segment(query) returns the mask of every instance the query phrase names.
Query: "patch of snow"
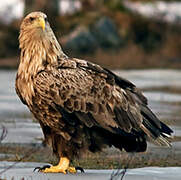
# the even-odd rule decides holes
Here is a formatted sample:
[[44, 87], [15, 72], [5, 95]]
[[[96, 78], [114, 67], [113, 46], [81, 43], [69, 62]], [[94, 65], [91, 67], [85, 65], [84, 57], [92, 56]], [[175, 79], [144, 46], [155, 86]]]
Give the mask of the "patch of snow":
[[[0, 3], [0, 22], [1, 22], [5, 24], [10, 24], [13, 20], [17, 19], [21, 19], [23, 17], [24, 13], [25, 4], [24, 0], [7, 0], [5, 1], [1, 0]], [[80, 0], [59, 0], [59, 14], [62, 15], [68, 14], [72, 14], [78, 11], [82, 8], [82, 4], [81, 4]]]
[[166, 2], [160, 1], [141, 3], [143, 2], [136, 2], [124, 0], [124, 5], [129, 9], [146, 17], [152, 18], [160, 20], [171, 23], [180, 23], [181, 17], [181, 10], [180, 12], [181, 6], [181, 2]]
[[[65, 180], [86, 180], [97, 179], [101, 180], [110, 179], [121, 179], [121, 175], [111, 177], [112, 173], [121, 172], [122, 170], [121, 168], [119, 171], [115, 170], [103, 170], [89, 169], [85, 169], [85, 173], [82, 173], [78, 172], [78, 173], [73, 175], [71, 174], [67, 174], [65, 175], [61, 173], [43, 173], [33, 172], [34, 167], [40, 166], [47, 165], [47, 163], [43, 163], [23, 162], [19, 162], [21, 163], [2, 161], [4, 162], [1, 162], [0, 172], [9, 167], [9, 165], [13, 167], [9, 169], [8, 170], [1, 174], [0, 178], [5, 179], [30, 179], [37, 180], [41, 179], [48, 180], [60, 180], [58, 179]], [[133, 180], [131, 179], [138, 180], [180, 180], [181, 178], [181, 168], [179, 167], [168, 167], [164, 168], [156, 167], [144, 167], [146, 168], [141, 168], [129, 169], [127, 170], [123, 179], [126, 180]]]
[[81, 2], [78, 0], [60, 0], [59, 2], [59, 6], [60, 14], [63, 15], [68, 14], [72, 14], [80, 10], [82, 6], [81, 7]]
[[[36, 143], [40, 144], [42, 143], [41, 139], [43, 139], [43, 136], [42, 131], [39, 124], [38, 123], [28, 122], [19, 122], [21, 123], [15, 122], [17, 123], [1, 123], [1, 125], [3, 124], [6, 128], [8, 132], [7, 135], [2, 141], [3, 144], [6, 143], [26, 144], [31, 144]], [[2, 129], [0, 129], [0, 133], [2, 133]]]
[[11, 23], [13, 20], [22, 18], [23, 17], [24, 9], [24, 1], [22, 0], [11, 0], [5, 1], [1, 0], [0, 5], [0, 20], [2, 23], [7, 24]]
[[127, 79], [133, 83], [138, 87], [140, 88], [159, 87], [175, 87], [180, 88], [181, 86], [181, 81], [180, 79], [181, 75], [181, 71], [177, 70], [170, 70], [154, 69], [151, 69], [147, 70], [118, 70], [114, 71], [116, 74], [122, 77]]
[[151, 101], [168, 102], [172, 102], [176, 103], [177, 101], [177, 103], [181, 102], [181, 95], [179, 94], [173, 93], [173, 94], [162, 92], [156, 91], [154, 92], [144, 92], [144, 94], [147, 98], [153, 100]]

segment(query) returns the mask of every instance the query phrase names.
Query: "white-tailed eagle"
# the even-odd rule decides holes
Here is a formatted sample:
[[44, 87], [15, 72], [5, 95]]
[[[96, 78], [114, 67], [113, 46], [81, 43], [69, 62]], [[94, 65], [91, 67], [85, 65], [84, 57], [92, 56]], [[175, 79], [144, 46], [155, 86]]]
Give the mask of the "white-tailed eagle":
[[16, 78], [16, 91], [21, 100], [30, 110], [34, 116], [39, 122], [43, 131], [46, 142], [51, 146], [54, 152], [60, 160], [58, 165], [45, 168], [40, 171], [46, 172], [76, 172], [76, 168], [69, 166], [71, 160], [77, 157], [86, 150], [93, 152], [101, 151], [102, 147], [113, 146], [121, 150], [123, 149], [128, 152], [142, 152], [146, 150], [148, 140], [157, 144], [169, 146], [170, 144], [168, 140], [172, 132], [172, 130], [159, 120], [147, 106], [147, 100], [136, 86], [127, 80], [119, 77], [109, 70], [87, 61], [75, 58], [70, 58], [64, 54], [47, 20], [47, 16], [41, 12], [32, 12], [24, 18], [20, 27], [19, 46], [21, 50], [20, 62]]

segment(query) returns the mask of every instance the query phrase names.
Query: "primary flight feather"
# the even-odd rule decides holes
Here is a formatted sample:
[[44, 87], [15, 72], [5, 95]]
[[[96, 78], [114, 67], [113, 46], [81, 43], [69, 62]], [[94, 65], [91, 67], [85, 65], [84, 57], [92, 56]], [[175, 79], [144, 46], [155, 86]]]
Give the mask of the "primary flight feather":
[[70, 166], [70, 162], [73, 158], [77, 158], [86, 150], [93, 152], [100, 151], [103, 147], [112, 146], [128, 152], [142, 152], [146, 150], [147, 146], [146, 139], [156, 144], [169, 146], [170, 144], [168, 140], [172, 132], [172, 130], [159, 120], [147, 106], [147, 100], [138, 88], [129, 81], [119, 77], [109, 70], [87, 61], [74, 58], [70, 58], [64, 54], [48, 22], [45, 14], [41, 12], [32, 12], [24, 18], [20, 27], [19, 46], [21, 50], [20, 62], [16, 78], [16, 91], [21, 100], [30, 110], [34, 116], [39, 122], [43, 131], [46, 142], [52, 147], [53, 151], [60, 160], [58, 165], [50, 167], [40, 170], [44, 172], [76, 172], [76, 168]]

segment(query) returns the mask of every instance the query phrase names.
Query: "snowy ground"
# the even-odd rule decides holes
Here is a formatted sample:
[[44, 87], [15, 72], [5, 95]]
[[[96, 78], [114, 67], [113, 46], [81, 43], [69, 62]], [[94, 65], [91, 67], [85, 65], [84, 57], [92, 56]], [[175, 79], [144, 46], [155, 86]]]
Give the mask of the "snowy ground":
[[[57, 173], [51, 174], [53, 173], [45, 174], [36, 172], [32, 172], [35, 166], [41, 166], [46, 164], [40, 163], [19, 163], [17, 164], [16, 164], [10, 169], [4, 172], [3, 175], [0, 175], [0, 178], [8, 180], [14, 179], [12, 180], [33, 180], [66, 180], [112, 180], [120, 180], [121, 178], [121, 174], [120, 174], [123, 170], [97, 170], [91, 169], [93, 170], [87, 169], [86, 168], [85, 173], [69, 174], [66, 175]], [[147, 167], [143, 168], [127, 169], [124, 178], [123, 176], [123, 180], [175, 180], [180, 180], [181, 178], [181, 167], [169, 167], [165, 168], [155, 167]], [[14, 164], [14, 162], [1, 162], [0, 167], [0, 173], [7, 167]], [[115, 175], [118, 171], [119, 175]]]
[[[0, 21], [6, 24], [8, 24], [12, 22], [13, 20], [17, 19], [21, 19], [24, 15], [24, 7], [25, 5], [24, 0], [11, 0], [5, 1], [1, 0], [0, 3]], [[59, 0], [59, 12], [61, 15], [68, 14], [72, 14], [75, 12], [79, 11], [81, 8], [81, 4], [79, 0]]]
[[152, 18], [163, 21], [176, 24], [177, 22], [177, 24], [181, 22], [181, 10], [180, 12], [181, 6], [181, 2], [177, 1], [167, 2], [160, 1], [150, 2], [144, 2], [146, 3], [141, 2], [137, 2], [126, 0], [124, 0], [124, 5], [129, 9], [133, 11], [146, 17]]

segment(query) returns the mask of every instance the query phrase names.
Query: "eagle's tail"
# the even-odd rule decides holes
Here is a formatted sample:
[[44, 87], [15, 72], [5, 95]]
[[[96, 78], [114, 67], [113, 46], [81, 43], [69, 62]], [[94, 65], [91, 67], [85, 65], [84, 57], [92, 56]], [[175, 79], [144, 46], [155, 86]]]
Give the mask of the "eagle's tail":
[[166, 125], [157, 118], [150, 109], [146, 107], [147, 108], [143, 107], [141, 112], [143, 117], [143, 122], [141, 128], [146, 134], [147, 135], [147, 139], [153, 143], [162, 146], [171, 146], [170, 142], [172, 138], [172, 134], [174, 132]]

